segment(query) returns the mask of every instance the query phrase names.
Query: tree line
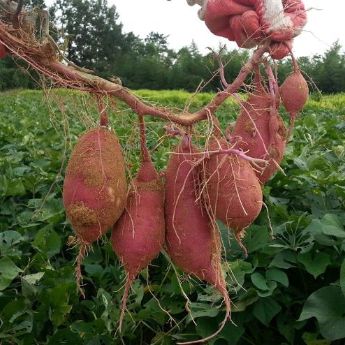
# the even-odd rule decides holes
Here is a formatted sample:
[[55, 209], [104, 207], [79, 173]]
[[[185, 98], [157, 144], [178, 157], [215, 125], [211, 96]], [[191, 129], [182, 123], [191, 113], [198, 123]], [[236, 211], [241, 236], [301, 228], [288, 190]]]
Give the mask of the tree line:
[[[94, 70], [97, 74], [109, 79], [118, 77], [126, 87], [133, 89], [183, 89], [189, 91], [200, 89], [204, 91], [215, 91], [221, 87], [218, 77], [214, 77], [219, 65], [214, 52], [210, 52], [202, 54], [194, 42], [178, 51], [169, 48], [168, 37], [157, 32], [152, 32], [142, 39], [131, 32], [125, 33], [115, 6], [108, 6], [107, 0], [56, 0], [54, 4], [50, 9], [50, 15], [52, 23], [51, 34], [57, 42], [67, 59], [81, 66]], [[335, 93], [345, 91], [345, 56], [339, 43], [335, 42], [324, 54], [310, 57], [302, 57], [298, 59], [302, 69], [312, 84], [312, 89], [318, 89], [324, 93]], [[20, 61], [9, 57], [0, 61], [0, 90], [16, 88], [39, 88], [35, 74], [28, 71], [27, 66]], [[247, 50], [219, 48], [218, 54], [223, 61], [226, 79], [230, 82], [238, 73], [240, 68], [248, 58], [249, 54]], [[288, 58], [281, 62], [279, 77], [282, 81], [291, 70], [291, 64]], [[31, 5], [45, 7], [44, 0], [31, 0]]]

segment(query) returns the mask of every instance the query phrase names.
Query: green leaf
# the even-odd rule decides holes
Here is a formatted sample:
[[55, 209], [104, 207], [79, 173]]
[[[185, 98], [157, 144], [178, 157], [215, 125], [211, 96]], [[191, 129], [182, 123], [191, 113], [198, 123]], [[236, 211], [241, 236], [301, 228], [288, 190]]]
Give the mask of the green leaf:
[[338, 216], [331, 214], [326, 214], [322, 219], [321, 224], [322, 222], [323, 230], [322, 228], [323, 233], [327, 235], [341, 238], [345, 238], [345, 231], [338, 217]]
[[304, 305], [302, 312], [298, 321], [301, 321], [315, 317], [319, 323], [320, 331], [323, 337], [328, 340], [334, 341], [345, 337], [345, 298], [339, 286], [328, 286], [320, 289], [310, 295]]
[[[331, 214], [326, 214], [321, 220], [317, 219], [313, 219], [311, 223], [305, 230], [306, 231], [310, 232], [311, 234], [315, 233], [317, 235], [321, 235], [332, 236], [338, 238], [345, 238], [345, 231], [338, 217], [338, 216]], [[322, 236], [321, 239], [322, 241]]]
[[85, 344], [83, 340], [75, 333], [74, 333], [69, 329], [59, 329], [61, 330], [57, 330], [57, 331], [53, 336], [49, 337], [48, 345], [64, 344], [68, 344], [79, 345]]
[[22, 181], [23, 180], [17, 179], [13, 180], [8, 180], [7, 189], [5, 195], [6, 196], [21, 196], [25, 194], [25, 187]]
[[225, 269], [229, 271], [229, 276], [231, 280], [230, 284], [229, 285], [236, 290], [241, 289], [241, 287], [244, 283], [245, 279], [245, 276], [253, 271], [253, 267], [252, 267], [251, 263], [247, 262], [243, 260], [238, 260], [230, 262], [226, 265]]
[[[190, 302], [190, 307], [191, 313], [194, 319], [202, 317], [214, 317], [218, 315], [221, 311], [216, 307], [214, 307], [209, 304], [192, 302], [191, 304]], [[189, 321], [191, 321], [191, 318], [188, 318]]]
[[23, 238], [21, 234], [15, 231], [5, 231], [0, 233], [0, 254], [3, 256], [16, 256], [21, 254], [21, 251], [18, 250], [14, 248], [14, 247], [22, 241], [23, 241]]
[[269, 280], [275, 281], [282, 284], [283, 286], [288, 287], [289, 285], [289, 281], [288, 277], [286, 273], [280, 270], [274, 268], [270, 268], [266, 273], [266, 277], [268, 281]]
[[236, 302], [234, 302], [234, 306], [232, 311], [233, 313], [238, 312], [243, 312], [249, 306], [256, 302], [259, 298], [257, 291], [253, 288], [249, 288], [243, 295], [242, 294]]
[[253, 313], [256, 318], [265, 325], [268, 326], [272, 319], [280, 312], [281, 308], [281, 306], [272, 298], [260, 298], [258, 302], [256, 302], [253, 309]]
[[40, 251], [46, 254], [49, 258], [59, 253], [60, 252], [61, 244], [61, 239], [58, 234], [54, 231], [50, 225], [47, 225], [47, 226], [39, 230], [35, 237], [34, 241], [33, 242], [33, 246], [37, 248]]
[[273, 294], [273, 292], [277, 287], [277, 282], [273, 281], [267, 281], [268, 290], [263, 290], [265, 291], [259, 290], [257, 291], [258, 295], [258, 296], [263, 297], [267, 297]]
[[269, 290], [269, 285], [268, 287], [267, 282], [264, 276], [261, 274], [257, 272], [256, 272], [251, 275], [251, 280], [254, 285], [258, 288], [262, 290]]
[[264, 247], [268, 244], [270, 239], [270, 235], [268, 230], [266, 226], [261, 226], [253, 225], [246, 231], [246, 235], [244, 240], [248, 253], [252, 253]]
[[251, 277], [252, 283], [258, 288], [257, 292], [258, 296], [262, 297], [266, 297], [272, 295], [273, 291], [275, 290], [277, 286], [276, 282], [271, 280], [267, 280], [263, 275], [257, 272], [256, 272], [251, 275]]
[[331, 344], [330, 341], [329, 341], [322, 339], [318, 339], [319, 334], [307, 333], [307, 332], [303, 334], [302, 338], [304, 341], [306, 345], [329, 345]]
[[38, 273], [22, 276], [22, 280], [23, 279], [28, 283], [32, 285], [36, 284], [44, 275], [44, 272], [38, 272]]
[[296, 329], [295, 330], [295, 325], [297, 322], [295, 320], [285, 313], [280, 312], [276, 319], [276, 324], [280, 334], [284, 336], [288, 341], [289, 344], [294, 344], [295, 333]]
[[340, 273], [340, 286], [344, 296], [345, 296], [345, 258], [341, 266]]
[[277, 254], [271, 262], [269, 266], [270, 267], [275, 267], [284, 269], [288, 269], [295, 266], [296, 260], [296, 254], [291, 251], [287, 250], [284, 250], [284, 251], [277, 253]]
[[302, 263], [305, 267], [308, 273], [312, 274], [313, 275], [315, 279], [320, 275], [324, 273], [329, 264], [331, 264], [330, 256], [328, 254], [320, 252], [316, 253], [310, 251], [306, 253], [298, 255], [298, 261]]
[[152, 338], [151, 344], [169, 345], [173, 345], [171, 336], [163, 332], [158, 332], [160, 333], [157, 333], [153, 339]]
[[3, 257], [5, 258], [0, 259], [0, 291], [4, 290], [5, 289], [11, 284], [12, 280], [16, 278], [18, 274], [23, 271], [18, 267], [17, 267], [11, 259], [7, 257]]
[[[222, 331], [214, 338], [207, 342], [208, 345], [218, 344], [218, 339], [222, 339], [226, 341], [226, 344], [232, 345], [236, 345], [241, 338], [244, 333], [245, 329], [240, 325], [236, 323], [236, 325], [230, 322], [227, 322], [224, 327]], [[219, 326], [220, 320], [219, 318], [215, 319], [204, 318], [198, 320], [196, 329], [198, 334], [203, 338], [209, 336], [217, 330]]]
[[64, 211], [63, 205], [61, 200], [52, 198], [44, 201], [40, 199], [33, 199], [29, 201], [28, 207], [36, 206], [35, 208], [35, 212], [33, 217], [35, 221], [39, 221], [46, 222], [54, 224], [58, 223], [61, 219], [63, 215]]

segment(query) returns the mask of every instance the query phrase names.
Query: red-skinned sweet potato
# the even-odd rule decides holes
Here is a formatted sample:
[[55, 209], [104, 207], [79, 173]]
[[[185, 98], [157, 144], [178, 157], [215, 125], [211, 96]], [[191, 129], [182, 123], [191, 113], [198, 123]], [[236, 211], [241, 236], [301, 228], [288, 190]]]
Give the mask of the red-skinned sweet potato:
[[123, 212], [127, 196], [127, 186], [125, 172], [125, 165], [120, 146], [116, 135], [111, 131], [103, 127], [99, 127], [88, 131], [80, 137], [74, 148], [67, 166], [63, 189], [63, 201], [67, 216], [71, 223], [73, 228], [77, 235], [77, 242], [80, 246], [80, 251], [77, 260], [77, 266], [76, 271], [78, 287], [81, 278], [80, 267], [81, 262], [88, 246], [100, 238], [117, 220]]
[[246, 102], [243, 102], [241, 112], [237, 119], [233, 130], [231, 134], [231, 142], [236, 143], [235, 147], [246, 152], [248, 156], [255, 158], [268, 160], [268, 163], [264, 170], [256, 172], [257, 176], [261, 183], [265, 184], [278, 169], [284, 155], [286, 144], [286, 129], [283, 121], [279, 114], [275, 105], [275, 101], [269, 93], [265, 89], [260, 80], [260, 76], [257, 71], [256, 75], [255, 90]]
[[6, 58], [7, 52], [7, 51], [4, 45], [0, 43], [0, 59], [4, 58], [5, 56]]
[[207, 211], [203, 206], [201, 201], [197, 202], [198, 195], [199, 173], [199, 167], [194, 165], [201, 156], [197, 154], [196, 148], [191, 145], [189, 137], [185, 136], [182, 142], [170, 157], [166, 172], [166, 197], [165, 206], [166, 228], [166, 244], [167, 252], [174, 263], [185, 272], [192, 275], [213, 285], [222, 295], [224, 299], [226, 307], [226, 316], [220, 328], [216, 333], [201, 341], [205, 342], [220, 332], [230, 314], [230, 300], [227, 292], [226, 285], [223, 275], [221, 265], [221, 243], [218, 229], [214, 223], [210, 218]]
[[287, 111], [294, 117], [302, 110], [306, 103], [308, 99], [309, 95], [309, 90], [308, 85], [305, 79], [297, 67], [294, 72], [287, 77], [283, 83], [280, 88], [280, 93], [283, 104]]
[[[250, 163], [246, 160], [235, 154], [222, 153], [220, 154], [213, 154], [210, 158], [206, 160], [204, 170], [204, 199], [212, 211], [214, 217], [220, 220], [229, 228], [234, 232], [235, 237], [247, 257], [247, 251], [241, 240], [244, 235], [246, 229], [257, 217], [261, 211], [263, 195], [260, 183]], [[230, 148], [229, 143], [223, 138], [215, 135], [209, 141], [208, 148], [209, 152], [222, 150], [226, 151]]]
[[161, 178], [158, 174], [153, 165], [146, 148], [142, 146], [144, 151], [142, 165], [136, 177], [132, 182], [131, 190], [129, 194], [125, 211], [113, 228], [111, 239], [114, 252], [116, 253], [123, 265], [127, 274], [125, 288], [122, 300], [121, 313], [119, 323], [119, 328], [121, 331], [128, 296], [131, 285], [141, 270], [148, 266], [153, 259], [158, 255], [164, 243], [165, 237], [164, 202], [164, 186]]

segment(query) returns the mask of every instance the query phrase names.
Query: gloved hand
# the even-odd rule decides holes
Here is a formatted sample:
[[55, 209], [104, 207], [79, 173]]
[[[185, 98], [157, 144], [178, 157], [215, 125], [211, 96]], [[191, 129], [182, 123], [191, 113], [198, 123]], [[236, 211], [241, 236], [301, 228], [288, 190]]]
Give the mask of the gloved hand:
[[306, 22], [306, 13], [304, 5], [301, 0], [186, 0], [191, 5], [198, 4], [202, 7], [199, 13], [200, 18], [204, 20], [210, 31], [216, 35], [225, 37], [232, 41], [236, 41], [239, 47], [247, 48], [251, 48], [270, 39], [270, 53], [273, 58], [280, 59], [288, 54], [292, 46], [292, 39], [300, 33]]

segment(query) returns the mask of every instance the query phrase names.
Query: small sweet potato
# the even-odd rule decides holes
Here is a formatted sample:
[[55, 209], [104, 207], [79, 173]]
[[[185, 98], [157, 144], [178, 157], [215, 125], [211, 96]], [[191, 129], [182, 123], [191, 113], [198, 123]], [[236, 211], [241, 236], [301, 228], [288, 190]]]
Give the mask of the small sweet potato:
[[309, 90], [307, 82], [298, 68], [295, 68], [295, 71], [287, 77], [281, 86], [280, 89], [281, 98], [284, 106], [289, 113], [294, 117], [302, 110], [306, 103], [308, 99], [309, 95]]
[[131, 285], [141, 270], [148, 266], [153, 259], [158, 255], [164, 243], [165, 237], [164, 202], [164, 186], [160, 177], [154, 167], [145, 147], [144, 149], [143, 160], [140, 169], [132, 183], [131, 189], [129, 194], [125, 211], [113, 228], [111, 239], [113, 250], [119, 258], [123, 265], [127, 274], [125, 288], [122, 300], [121, 313], [119, 323], [119, 329], [121, 330], [126, 307], [126, 303]]
[[248, 156], [255, 158], [267, 160], [269, 162], [262, 171], [256, 171], [257, 176], [261, 183], [265, 184], [278, 169], [284, 155], [286, 144], [286, 130], [285, 125], [277, 110], [271, 95], [267, 93], [260, 81], [258, 79], [255, 84], [255, 90], [250, 96], [247, 101], [243, 102], [241, 111], [237, 119], [233, 130], [231, 134], [231, 140], [235, 145], [235, 147], [246, 152]]

